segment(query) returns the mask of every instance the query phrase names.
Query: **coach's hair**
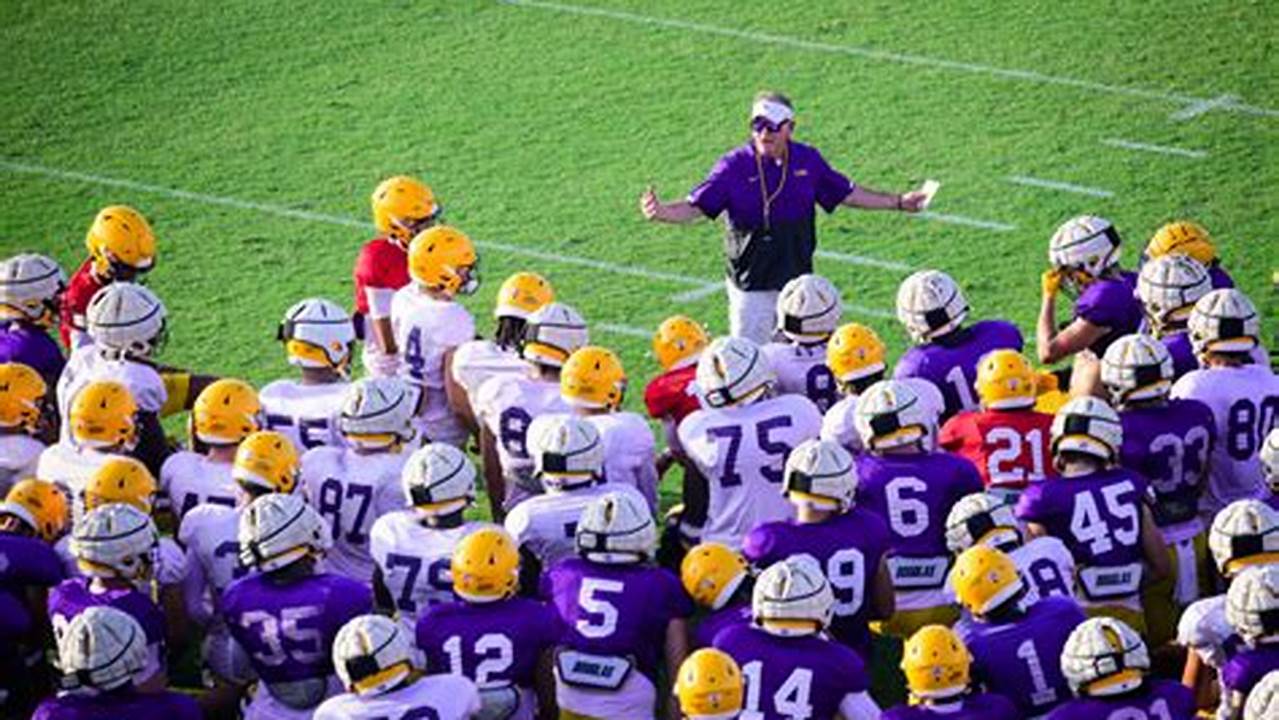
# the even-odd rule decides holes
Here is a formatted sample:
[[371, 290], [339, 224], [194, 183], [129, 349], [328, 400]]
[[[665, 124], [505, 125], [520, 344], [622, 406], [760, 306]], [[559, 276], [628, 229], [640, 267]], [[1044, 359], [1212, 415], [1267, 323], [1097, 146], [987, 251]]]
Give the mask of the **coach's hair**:
[[764, 100], [781, 104], [794, 111], [794, 106], [789, 97], [779, 92], [771, 90], [763, 90], [756, 94], [752, 104], [757, 103]]

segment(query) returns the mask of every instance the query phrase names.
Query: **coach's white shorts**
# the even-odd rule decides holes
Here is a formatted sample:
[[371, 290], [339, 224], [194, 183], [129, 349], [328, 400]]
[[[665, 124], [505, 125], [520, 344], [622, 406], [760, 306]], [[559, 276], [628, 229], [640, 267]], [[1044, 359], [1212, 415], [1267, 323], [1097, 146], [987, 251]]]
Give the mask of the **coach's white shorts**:
[[738, 289], [731, 279], [726, 279], [725, 283], [728, 300], [728, 310], [731, 335], [749, 339], [761, 345], [771, 341], [776, 332], [776, 306], [780, 291], [749, 291]]

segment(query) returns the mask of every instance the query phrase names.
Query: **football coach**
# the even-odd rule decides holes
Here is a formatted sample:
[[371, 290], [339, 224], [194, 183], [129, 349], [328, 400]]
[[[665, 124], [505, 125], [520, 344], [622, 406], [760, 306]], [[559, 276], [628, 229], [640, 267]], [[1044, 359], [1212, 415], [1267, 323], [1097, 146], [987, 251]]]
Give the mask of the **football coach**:
[[764, 343], [772, 338], [775, 327], [775, 306], [780, 289], [791, 279], [812, 271], [815, 246], [815, 206], [819, 205], [829, 213], [840, 206], [916, 212], [926, 204], [927, 194], [920, 190], [899, 194], [880, 192], [856, 184], [830, 166], [816, 148], [792, 140], [795, 124], [793, 104], [787, 97], [775, 92], [759, 93], [751, 109], [749, 141], [721, 156], [705, 179], [680, 201], [662, 203], [651, 186], [640, 196], [640, 211], [649, 220], [682, 225], [705, 217], [714, 219], [727, 211], [724, 243], [727, 265], [726, 287], [729, 303], [730, 333]]

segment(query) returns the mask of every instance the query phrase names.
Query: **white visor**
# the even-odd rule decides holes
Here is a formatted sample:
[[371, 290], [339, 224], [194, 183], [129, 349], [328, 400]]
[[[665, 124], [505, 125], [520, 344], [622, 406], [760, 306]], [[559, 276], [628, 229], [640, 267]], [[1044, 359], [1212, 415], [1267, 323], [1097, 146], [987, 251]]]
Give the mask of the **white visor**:
[[762, 117], [777, 125], [793, 119], [794, 114], [792, 109], [781, 103], [767, 99], [761, 99], [753, 104], [751, 119]]

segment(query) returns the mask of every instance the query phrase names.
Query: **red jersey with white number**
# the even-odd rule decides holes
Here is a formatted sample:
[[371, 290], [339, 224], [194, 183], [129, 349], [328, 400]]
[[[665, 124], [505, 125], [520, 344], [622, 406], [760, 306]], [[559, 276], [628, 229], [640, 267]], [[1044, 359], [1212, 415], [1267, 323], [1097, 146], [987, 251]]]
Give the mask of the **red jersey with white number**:
[[648, 383], [645, 389], [644, 400], [649, 415], [656, 419], [671, 419], [677, 424], [686, 416], [701, 408], [695, 384], [696, 363], [687, 366], [670, 370], [658, 376]]
[[72, 342], [74, 330], [87, 340], [85, 312], [93, 295], [106, 284], [95, 276], [91, 271], [92, 261], [87, 259], [77, 270], [70, 279], [67, 286], [60, 299], [60, 316], [59, 332], [62, 343], [69, 350], [74, 349]]
[[408, 271], [407, 250], [383, 236], [369, 241], [361, 249], [357, 257], [353, 272], [355, 287], [355, 307], [358, 314], [369, 315], [369, 301], [366, 289], [382, 289], [392, 292], [408, 284], [410, 279]]
[[988, 410], [963, 412], [948, 420], [941, 430], [940, 445], [945, 449], [968, 459], [976, 466], [986, 487], [1020, 489], [1053, 473], [1050, 449], [1050, 431], [1052, 415], [1027, 409], [1023, 410]]

